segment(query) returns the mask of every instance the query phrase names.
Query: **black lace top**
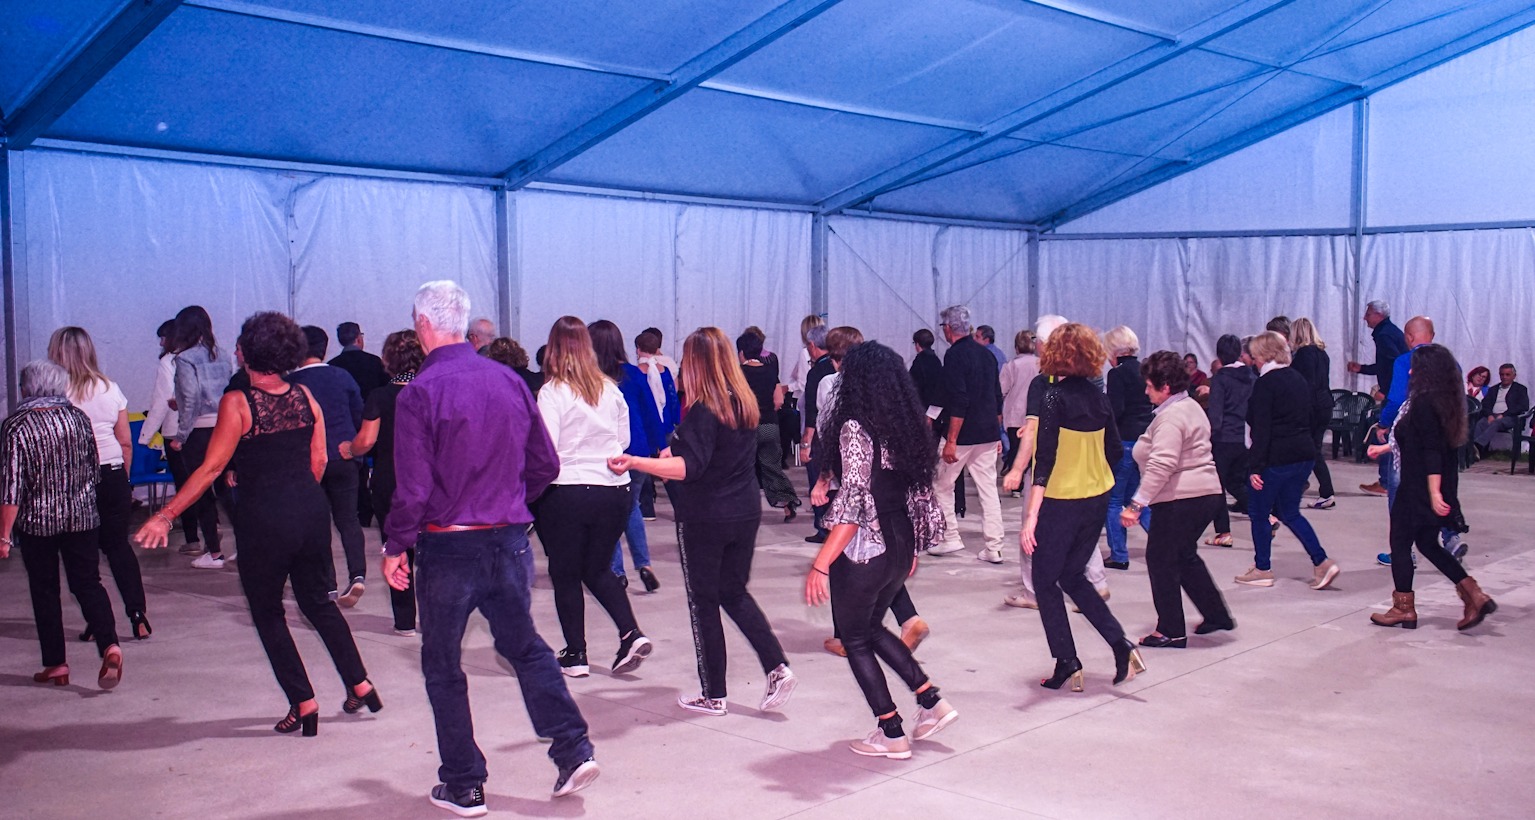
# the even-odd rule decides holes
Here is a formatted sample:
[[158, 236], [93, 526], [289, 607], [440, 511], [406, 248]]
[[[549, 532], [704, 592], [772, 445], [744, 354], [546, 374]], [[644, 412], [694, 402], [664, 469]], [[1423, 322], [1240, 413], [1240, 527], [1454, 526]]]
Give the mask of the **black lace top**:
[[242, 437], [236, 452], [240, 487], [278, 482], [287, 482], [307, 476], [312, 480], [310, 453], [315, 418], [306, 393], [295, 384], [284, 393], [276, 394], [249, 387], [241, 391], [249, 404], [252, 420], [251, 427]]

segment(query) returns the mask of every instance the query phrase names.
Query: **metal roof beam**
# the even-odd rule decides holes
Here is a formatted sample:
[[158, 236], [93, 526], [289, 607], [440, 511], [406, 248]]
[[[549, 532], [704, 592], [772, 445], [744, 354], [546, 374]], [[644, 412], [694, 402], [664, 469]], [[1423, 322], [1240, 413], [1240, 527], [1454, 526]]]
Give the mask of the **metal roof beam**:
[[984, 132], [959, 137], [830, 196], [818, 204], [823, 212], [835, 212], [867, 201], [880, 194], [901, 186], [930, 170], [967, 154], [1143, 73], [1289, 4], [1295, 0], [1247, 0], [1189, 30], [1176, 42], [1163, 42], [1135, 54], [988, 124]]
[[390, 41], [437, 48], [471, 54], [496, 57], [530, 63], [654, 81], [665, 79], [666, 75], [637, 69], [500, 47], [469, 41], [337, 19], [315, 14], [291, 11], [234, 0], [186, 0], [185, 6], [211, 11]]
[[92, 35], [3, 122], [7, 145], [12, 150], [23, 150], [50, 127], [177, 8], [181, 5], [181, 0], [133, 0], [127, 3]]
[[1052, 229], [1179, 175], [1195, 169], [1283, 131], [1375, 93], [1448, 61], [1535, 24], [1535, 6], [1531, 6], [1368, 78], [1358, 89], [1347, 89], [1295, 108], [1273, 119], [1195, 152], [1185, 163], [1164, 165], [1136, 178], [1098, 192], [1040, 221]]
[[667, 78], [651, 83], [601, 114], [509, 168], [504, 174], [509, 187], [514, 190], [534, 181], [578, 155], [770, 44], [837, 4], [841, 0], [789, 0], [686, 63]]

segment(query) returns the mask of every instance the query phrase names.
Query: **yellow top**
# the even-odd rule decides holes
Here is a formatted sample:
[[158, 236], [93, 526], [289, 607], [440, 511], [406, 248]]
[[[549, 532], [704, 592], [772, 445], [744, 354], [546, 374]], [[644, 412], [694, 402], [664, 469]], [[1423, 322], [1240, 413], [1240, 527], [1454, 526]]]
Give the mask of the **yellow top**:
[[1055, 499], [1081, 499], [1095, 497], [1111, 490], [1114, 484], [1112, 469], [1103, 456], [1105, 448], [1103, 428], [1086, 432], [1062, 428], [1059, 435], [1055, 467], [1046, 486], [1044, 497]]

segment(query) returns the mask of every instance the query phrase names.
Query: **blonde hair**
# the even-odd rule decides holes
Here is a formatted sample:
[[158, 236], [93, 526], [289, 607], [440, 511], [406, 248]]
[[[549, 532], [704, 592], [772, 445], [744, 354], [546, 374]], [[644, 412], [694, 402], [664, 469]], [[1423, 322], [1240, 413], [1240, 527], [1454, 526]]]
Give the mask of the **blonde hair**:
[[48, 358], [68, 373], [70, 398], [78, 401], [88, 397], [93, 387], [99, 383], [103, 388], [111, 382], [100, 370], [93, 341], [87, 331], [77, 326], [66, 326], [58, 329], [51, 335], [48, 346]]
[[808, 334], [812, 328], [825, 326], [826, 321], [821, 315], [812, 314], [807, 316], [800, 322], [800, 333], [802, 344], [809, 344]]
[[1291, 363], [1291, 353], [1289, 345], [1285, 337], [1274, 331], [1266, 331], [1254, 337], [1249, 345], [1249, 353], [1254, 360], [1266, 363], [1271, 362], [1287, 365]]
[[1136, 355], [1140, 348], [1138, 337], [1129, 326], [1119, 325], [1103, 335], [1103, 342], [1111, 358], [1123, 355]]
[[727, 427], [733, 429], [757, 428], [760, 420], [759, 409], [739, 363], [735, 348], [722, 330], [716, 327], [700, 327], [688, 336], [683, 346], [682, 376], [687, 388], [687, 404], [689, 408], [700, 403]]
[[579, 318], [567, 315], [557, 319], [551, 328], [547, 343], [543, 372], [548, 383], [566, 385], [591, 407], [598, 404], [608, 378], [599, 367], [587, 326]]
[[1320, 349], [1325, 350], [1326, 346], [1318, 334], [1312, 321], [1304, 316], [1294, 320], [1291, 324], [1290, 340], [1294, 349], [1298, 349], [1305, 346], [1314, 345]]

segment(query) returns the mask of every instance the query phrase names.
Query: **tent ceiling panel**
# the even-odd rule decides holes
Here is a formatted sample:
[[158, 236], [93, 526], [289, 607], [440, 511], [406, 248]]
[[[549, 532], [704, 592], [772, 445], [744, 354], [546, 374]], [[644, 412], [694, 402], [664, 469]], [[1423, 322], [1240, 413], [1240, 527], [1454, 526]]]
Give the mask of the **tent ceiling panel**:
[[120, 0], [7, 0], [0, 15], [0, 113], [8, 117], [71, 49], [101, 25], [109, 15], [124, 4]]
[[586, 185], [599, 184], [628, 189], [789, 202], [813, 201], [910, 154], [926, 150], [958, 135], [955, 131], [829, 111], [700, 89], [685, 96], [555, 170], [548, 181]]
[[1147, 2], [1143, 0], [1071, 0], [1067, 3], [1060, 0], [1041, 0], [1041, 4], [1057, 7], [1079, 9], [1081, 13], [1106, 19], [1130, 22], [1148, 29], [1176, 34], [1239, 4], [1238, 0], [1179, 0], [1175, 2]]
[[[1385, 7], [1331, 47], [1317, 52], [1316, 56], [1302, 64], [1302, 68], [1364, 79], [1414, 58], [1434, 44], [1452, 41], [1528, 7], [1528, 0], [1497, 0], [1448, 4], [1440, 0], [1413, 0], [1411, 6], [1422, 7], [1416, 15], [1404, 18], [1394, 6]], [[1398, 13], [1377, 22], [1391, 10]], [[1442, 11], [1446, 5], [1455, 10], [1449, 13]], [[1433, 6], [1441, 9], [1436, 15]]]
[[1051, 9], [1017, 2], [1001, 3], [969, 0], [935, 3], [924, 0], [847, 0], [721, 75], [720, 82], [932, 117], [981, 125], [1126, 56], [1159, 42], [1156, 38], [1098, 24]]
[[1050, 145], [1032, 145], [1002, 158], [882, 195], [874, 201], [874, 210], [920, 215], [925, 214], [952, 218], [993, 219], [1029, 223], [1052, 212], [1052, 205], [1072, 197], [1075, 192], [1093, 189], [1139, 161], [1136, 157]]
[[779, 5], [781, 0], [565, 0], [553, 3], [546, 0], [404, 0], [259, 0], [261, 6], [364, 24], [411, 31], [615, 67], [627, 67], [656, 75], [670, 72]]
[[602, 110], [611, 100], [642, 86], [643, 80], [500, 59], [186, 7], [174, 14], [56, 124], [49, 135], [68, 139], [398, 169], [493, 175], [508, 157], [531, 151]]

